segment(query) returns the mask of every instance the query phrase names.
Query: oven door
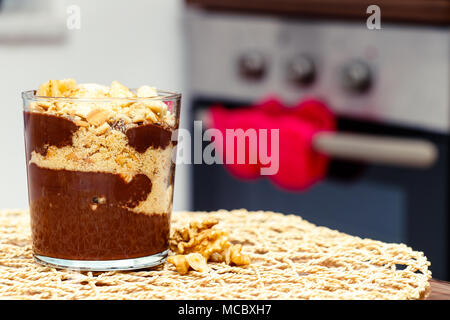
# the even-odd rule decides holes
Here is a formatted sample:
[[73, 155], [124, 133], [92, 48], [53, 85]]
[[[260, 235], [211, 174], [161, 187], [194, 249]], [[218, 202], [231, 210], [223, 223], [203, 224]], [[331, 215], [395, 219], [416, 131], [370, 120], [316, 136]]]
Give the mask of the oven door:
[[[281, 190], [266, 179], [251, 181], [242, 181], [229, 174], [223, 165], [214, 165], [198, 164], [193, 166], [193, 206], [195, 210], [237, 209], [244, 208], [251, 210], [267, 210], [299, 215], [311, 222], [354, 235], [389, 242], [403, 242], [417, 250], [424, 251], [431, 262], [433, 275], [438, 278], [449, 280], [449, 245], [448, 234], [449, 228], [448, 211], [448, 136], [346, 119], [338, 118], [338, 130], [368, 134], [407, 138], [425, 138], [433, 143], [438, 149], [438, 160], [429, 168], [411, 168], [399, 166], [377, 165], [332, 159], [326, 179], [304, 192], [293, 192]], [[193, 114], [199, 114], [209, 106], [218, 101], [211, 99], [194, 99], [192, 107]], [[230, 107], [246, 105], [241, 103], [219, 101]]]

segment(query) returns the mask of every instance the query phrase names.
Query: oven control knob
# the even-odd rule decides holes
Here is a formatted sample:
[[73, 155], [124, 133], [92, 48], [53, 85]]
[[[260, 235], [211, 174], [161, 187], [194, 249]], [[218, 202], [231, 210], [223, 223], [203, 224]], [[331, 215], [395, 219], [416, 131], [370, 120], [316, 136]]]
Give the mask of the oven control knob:
[[367, 91], [371, 87], [372, 81], [372, 72], [369, 65], [365, 62], [361, 60], [355, 60], [350, 62], [343, 67], [341, 71], [341, 78], [344, 88], [351, 92], [358, 93], [362, 93]]
[[290, 60], [287, 65], [287, 73], [288, 79], [292, 82], [302, 86], [307, 86], [314, 82], [316, 75], [316, 69], [315, 65], [314, 60], [311, 56], [304, 54], [299, 54]]
[[240, 75], [245, 78], [249, 80], [261, 80], [264, 76], [266, 72], [267, 67], [267, 63], [265, 58], [263, 54], [259, 52], [255, 51], [251, 51], [241, 55], [239, 58], [238, 65]]

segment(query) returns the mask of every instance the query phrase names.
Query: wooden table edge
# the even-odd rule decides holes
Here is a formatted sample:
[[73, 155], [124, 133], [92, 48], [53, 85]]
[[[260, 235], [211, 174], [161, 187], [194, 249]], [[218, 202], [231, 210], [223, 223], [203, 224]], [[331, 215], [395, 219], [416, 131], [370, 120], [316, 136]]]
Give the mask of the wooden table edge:
[[443, 281], [435, 279], [431, 279], [430, 282], [431, 287], [431, 291], [428, 297], [427, 296], [427, 300], [450, 300], [450, 282]]

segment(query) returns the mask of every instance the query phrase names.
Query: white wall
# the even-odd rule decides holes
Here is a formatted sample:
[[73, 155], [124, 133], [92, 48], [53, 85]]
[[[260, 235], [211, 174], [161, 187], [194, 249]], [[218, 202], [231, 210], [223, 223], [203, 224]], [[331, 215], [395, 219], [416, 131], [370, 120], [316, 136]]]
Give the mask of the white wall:
[[[72, 77], [81, 82], [95, 82], [108, 84], [113, 80], [118, 80], [131, 87], [145, 84], [183, 92], [183, 81], [182, 16], [183, 2], [179, 0], [126, 0], [94, 0], [58, 0], [57, 14], [66, 20], [66, 6], [74, 4], [81, 8], [81, 30], [65, 30], [67, 39], [63, 44], [17, 44], [0, 42], [0, 105], [2, 118], [0, 128], [0, 208], [27, 208], [26, 176], [24, 155], [23, 124], [20, 92], [26, 90], [35, 88], [46, 80]], [[189, 194], [185, 191], [188, 178], [186, 167], [177, 168], [174, 209], [187, 209]]]

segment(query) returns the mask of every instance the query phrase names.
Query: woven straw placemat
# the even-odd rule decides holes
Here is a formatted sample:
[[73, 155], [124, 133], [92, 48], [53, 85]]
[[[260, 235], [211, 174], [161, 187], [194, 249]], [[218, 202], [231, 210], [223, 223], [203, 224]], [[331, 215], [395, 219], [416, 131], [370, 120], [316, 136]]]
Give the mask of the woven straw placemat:
[[63, 271], [38, 265], [33, 261], [30, 240], [29, 220], [27, 211], [5, 210], [0, 212], [0, 297], [27, 299], [423, 299], [429, 293], [431, 273], [428, 269], [430, 264], [422, 252], [415, 251], [403, 244], [391, 244], [355, 237], [322, 227], [318, 227], [296, 216], [269, 212], [249, 212], [243, 210], [208, 212], [177, 212], [173, 214], [173, 226], [185, 226], [191, 221], [213, 216], [221, 220], [217, 227], [229, 231], [232, 243], [242, 243], [244, 252], [250, 255], [252, 262], [248, 267], [235, 267], [217, 263], [211, 264], [212, 270], [207, 274], [191, 271], [186, 275], [179, 275], [173, 266], [168, 264], [152, 269], [135, 272], [85, 272]]

